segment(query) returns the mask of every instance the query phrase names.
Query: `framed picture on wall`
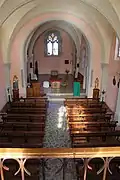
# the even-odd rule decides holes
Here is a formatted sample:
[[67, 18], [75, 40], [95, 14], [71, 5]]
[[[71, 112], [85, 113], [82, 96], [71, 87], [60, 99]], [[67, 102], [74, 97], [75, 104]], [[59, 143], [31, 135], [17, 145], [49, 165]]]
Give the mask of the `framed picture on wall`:
[[65, 64], [69, 64], [69, 60], [65, 60]]

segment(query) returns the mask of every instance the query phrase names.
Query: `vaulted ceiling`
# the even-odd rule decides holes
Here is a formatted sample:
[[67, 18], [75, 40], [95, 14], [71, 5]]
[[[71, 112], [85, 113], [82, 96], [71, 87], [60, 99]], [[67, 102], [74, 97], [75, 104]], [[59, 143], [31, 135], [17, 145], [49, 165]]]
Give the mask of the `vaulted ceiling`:
[[[103, 14], [114, 27], [114, 28], [117, 27], [118, 21], [119, 23], [120, 13], [120, 1], [118, 0], [78, 0], [70, 1], [72, 0], [68, 0], [64, 2], [60, 1], [60, 5], [59, 8], [60, 8], [65, 5], [65, 9], [70, 12], [72, 10], [73, 12], [76, 8], [75, 6], [79, 4], [80, 7], [82, 2], [83, 3], [88, 5], [91, 7], [91, 11], [95, 16], [94, 12], [94, 10], [95, 8], [98, 12], [99, 13]], [[39, 0], [0, 0], [0, 25], [1, 25], [7, 21], [10, 17], [11, 16], [17, 12], [20, 11], [19, 14], [22, 17], [26, 15], [29, 11], [33, 10], [37, 7], [45, 6], [43, 8], [48, 5], [49, 5], [49, 9], [54, 10], [54, 4], [59, 4], [59, 0], [58, 3], [56, 0], [54, 1], [50, 1], [50, 3], [47, 2], [49, 1], [43, 0], [45, 1]], [[85, 16], [89, 16], [89, 12], [88, 14], [87, 12]], [[25, 9], [24, 13], [22, 15], [23, 9]], [[72, 3], [74, 3], [73, 5], [72, 7]], [[71, 9], [70, 7], [71, 5]]]
[[[4, 59], [6, 62], [9, 57], [6, 57], [6, 49], [10, 49], [9, 48], [14, 39], [20, 31], [26, 24], [26, 28], [23, 29], [23, 36], [26, 36], [27, 39], [29, 35], [34, 32], [39, 25], [47, 21], [56, 20], [62, 20], [69, 21], [67, 16], [72, 14], [72, 16], [80, 19], [82, 21], [77, 24], [83, 33], [89, 38], [92, 35], [88, 32], [88, 26], [90, 27], [91, 31], [97, 38], [101, 45], [102, 46], [109, 46], [110, 42], [110, 36], [114, 29], [120, 37], [120, 0], [60, 0], [62, 1], [56, 0], [28, 0], [0, 0], [0, 27], [1, 43]], [[55, 13], [57, 12], [63, 14], [61, 15], [55, 17]], [[44, 18], [37, 20], [41, 15], [44, 15]], [[72, 24], [74, 24], [74, 17], [71, 21]], [[30, 27], [30, 20], [32, 25]], [[37, 19], [35, 23], [35, 18]], [[54, 13], [54, 16], [51, 14]], [[104, 42], [105, 37], [106, 41]], [[46, 20], [45, 18], [46, 14]]]

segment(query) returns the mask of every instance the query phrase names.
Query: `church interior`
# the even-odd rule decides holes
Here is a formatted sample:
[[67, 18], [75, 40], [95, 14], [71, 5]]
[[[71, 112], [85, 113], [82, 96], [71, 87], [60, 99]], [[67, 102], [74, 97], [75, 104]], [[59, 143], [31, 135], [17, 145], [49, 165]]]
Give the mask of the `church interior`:
[[0, 0], [0, 179], [3, 180], [70, 180], [120, 180], [120, 0], [67, 0], [65, 1], [51, 0], [50, 3], [46, 0], [11, 0]]

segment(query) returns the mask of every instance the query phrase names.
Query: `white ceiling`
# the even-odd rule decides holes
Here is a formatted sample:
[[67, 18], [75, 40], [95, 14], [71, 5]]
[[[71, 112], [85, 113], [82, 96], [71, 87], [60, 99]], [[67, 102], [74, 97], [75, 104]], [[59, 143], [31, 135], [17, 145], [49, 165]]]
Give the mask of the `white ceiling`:
[[[86, 24], [86, 29], [82, 27], [82, 23], [80, 24], [80, 28], [83, 32], [86, 31], [88, 26], [92, 29], [93, 33], [98, 39], [101, 44], [102, 45], [107, 47], [110, 43], [110, 40], [111, 32], [113, 32], [113, 28], [117, 33], [120, 37], [120, 0], [49, 0], [51, 1], [45, 0], [0, 0], [0, 24], [1, 41], [4, 59], [5, 61], [9, 58], [7, 57], [6, 56], [6, 49], [8, 49], [10, 44], [11, 44], [13, 37], [15, 37], [23, 26], [36, 17], [39, 16], [44, 13], [57, 12], [69, 13], [85, 22]], [[32, 29], [31, 27], [31, 30], [24, 32], [24, 35], [32, 32], [36, 27], [40, 25], [40, 23], [36, 23]], [[104, 42], [105, 37], [106, 41]], [[51, 19], [54, 20], [56, 19]]]
[[[75, 2], [81, 2], [81, 1], [88, 4], [96, 9], [106, 17], [110, 23], [114, 24], [119, 20], [120, 14], [119, 12], [120, 8], [120, 1], [118, 0], [75, 0], [74, 2], [74, 7], [76, 3]], [[29, 6], [31, 3], [33, 6], [33, 8], [32, 9], [38, 6], [38, 4], [41, 4], [41, 2], [47, 3], [48, 5], [48, 1], [44, 0], [45, 1], [39, 0], [0, 0], [0, 25], [5, 22], [9, 19], [11, 15], [17, 11], [19, 9], [23, 8], [25, 5], [26, 7]], [[69, 5], [71, 2], [71, 0], [69, 0]], [[49, 5], [51, 4], [53, 3], [49, 3]], [[56, 1], [57, 3], [57, 0]], [[62, 5], [62, 2], [61, 3]], [[27, 14], [27, 11], [26, 12]]]

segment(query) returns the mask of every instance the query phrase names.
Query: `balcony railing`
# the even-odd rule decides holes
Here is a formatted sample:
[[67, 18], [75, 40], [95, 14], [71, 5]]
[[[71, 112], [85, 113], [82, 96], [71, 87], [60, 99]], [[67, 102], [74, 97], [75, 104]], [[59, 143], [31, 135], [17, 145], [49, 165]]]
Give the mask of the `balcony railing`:
[[[21, 180], [26, 180], [26, 175], [31, 177], [31, 173], [27, 168], [25, 163], [31, 159], [41, 160], [40, 161], [40, 165], [42, 168], [42, 180], [46, 180], [45, 169], [50, 170], [50, 168], [47, 164], [50, 159], [55, 159], [59, 160], [60, 165], [58, 169], [57, 168], [55, 164], [55, 166], [56, 170], [54, 175], [55, 175], [61, 171], [62, 172], [62, 176], [61, 180], [67, 180], [65, 175], [68, 161], [72, 159], [75, 165], [76, 173], [77, 180], [81, 179], [86, 180], [88, 171], [90, 170], [92, 171], [91, 161], [98, 159], [101, 161], [101, 165], [97, 167], [96, 176], [101, 174], [101, 180], [107, 180], [107, 176], [108, 172], [111, 176], [112, 175], [112, 171], [110, 165], [113, 160], [119, 157], [120, 157], [120, 147], [102, 147], [98, 148], [55, 148], [49, 149], [51, 148], [46, 148], [36, 149], [38, 148], [33, 149], [25, 148], [27, 149], [17, 148], [1, 148], [0, 151], [0, 172], [1, 180], [5, 180], [5, 176], [4, 175], [6, 171], [10, 171], [11, 169], [12, 168], [8, 167], [6, 162], [10, 159], [16, 161], [19, 165], [17, 170], [14, 174], [17, 178], [17, 176], [20, 172], [21, 176]], [[117, 165], [117, 168], [119, 168], [119, 161]], [[82, 170], [82, 178], [80, 178], [81, 172]], [[49, 165], [50, 167], [50, 162]]]

